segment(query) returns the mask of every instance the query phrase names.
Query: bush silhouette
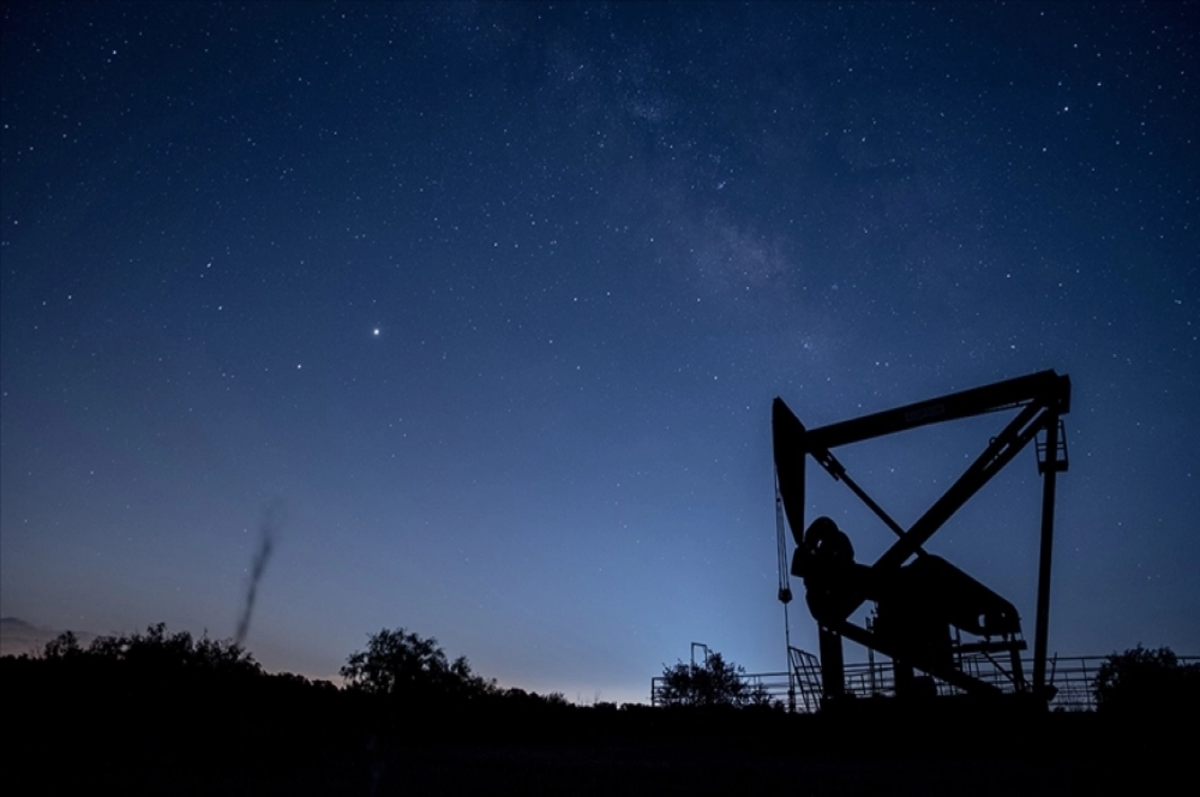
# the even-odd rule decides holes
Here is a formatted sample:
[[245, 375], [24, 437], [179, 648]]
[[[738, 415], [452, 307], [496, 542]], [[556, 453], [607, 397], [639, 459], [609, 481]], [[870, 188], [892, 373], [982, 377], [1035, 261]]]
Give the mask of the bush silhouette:
[[726, 662], [720, 653], [713, 653], [707, 656], [703, 665], [678, 663], [671, 667], [664, 667], [662, 684], [658, 696], [659, 702], [666, 706], [745, 706], [756, 697], [747, 686], [744, 679], [745, 671], [741, 666]]
[[1200, 665], [1181, 664], [1171, 648], [1146, 649], [1139, 644], [1136, 648], [1109, 655], [1101, 666], [1093, 684], [1098, 711], [1106, 713], [1139, 713], [1168, 711], [1186, 713], [1192, 713], [1200, 708]]
[[46, 643], [41, 658], [51, 662], [88, 662], [91, 666], [120, 665], [123, 670], [166, 676], [182, 673], [227, 676], [263, 675], [262, 668], [244, 648], [230, 640], [214, 640], [205, 635], [196, 639], [187, 631], [168, 634], [164, 622], [147, 627], [146, 633], [102, 636], [96, 638], [84, 649], [73, 632], [66, 631]]

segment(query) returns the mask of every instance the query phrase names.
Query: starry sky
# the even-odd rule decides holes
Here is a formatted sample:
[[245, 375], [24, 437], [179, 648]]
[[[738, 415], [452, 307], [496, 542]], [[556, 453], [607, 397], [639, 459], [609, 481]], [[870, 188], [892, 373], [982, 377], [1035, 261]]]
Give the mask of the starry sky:
[[[503, 685], [562, 692], [571, 700], [646, 700], [651, 679], [701, 641], [753, 672], [784, 669], [783, 620], [777, 585], [770, 404], [777, 394], [811, 427], [1048, 368], [1070, 374], [1075, 392], [1066, 424], [1071, 471], [1060, 477], [1049, 651], [1101, 655], [1140, 643], [1200, 654], [1200, 274], [1199, 7], [1196, 3], [964, 3], [5, 3], [0, 15], [0, 597], [3, 614], [47, 628], [113, 633], [154, 624], [233, 637], [264, 527], [273, 541], [245, 644], [267, 668], [329, 677], [380, 627], [416, 630]], [[926, 545], [1016, 603], [1032, 641], [1040, 492], [1032, 451], [1025, 452]], [[837, 454], [857, 480], [905, 525], [916, 519], [1008, 419], [987, 416], [846, 447]], [[835, 517], [869, 563], [894, 539], [837, 485], [810, 467], [809, 513]], [[791, 608], [792, 643], [814, 651], [816, 631], [800, 600]]]

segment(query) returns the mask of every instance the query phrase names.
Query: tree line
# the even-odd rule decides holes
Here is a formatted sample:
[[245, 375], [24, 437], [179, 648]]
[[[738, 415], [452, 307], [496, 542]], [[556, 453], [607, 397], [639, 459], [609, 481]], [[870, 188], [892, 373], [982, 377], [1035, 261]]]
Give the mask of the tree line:
[[126, 686], [137, 685], [138, 691], [178, 691], [179, 687], [198, 688], [215, 685], [243, 690], [273, 681], [314, 692], [340, 692], [365, 703], [387, 704], [390, 708], [447, 710], [477, 704], [507, 701], [524, 705], [541, 704], [552, 707], [570, 705], [561, 692], [542, 695], [517, 688], [504, 688], [474, 672], [465, 656], [450, 660], [435, 638], [422, 636], [403, 628], [385, 629], [370, 635], [365, 649], [353, 652], [339, 671], [343, 681], [341, 688], [327, 680], [313, 680], [291, 673], [268, 673], [247, 649], [233, 641], [194, 636], [187, 631], [169, 632], [163, 622], [139, 632], [98, 637], [85, 646], [72, 631], [64, 632], [45, 644], [40, 653], [4, 657], [4, 667], [27, 674], [38, 672], [55, 677], [60, 688], [101, 678]]
[[[88, 689], [103, 681], [106, 693], [176, 695], [190, 692], [204, 696], [215, 689], [244, 698], [246, 692], [270, 682], [275, 690], [327, 695], [340, 692], [363, 706], [373, 704], [393, 716], [397, 712], [463, 711], [504, 705], [525, 709], [560, 709], [571, 705], [561, 693], [542, 695], [517, 688], [505, 688], [473, 671], [466, 657], [450, 659], [435, 639], [402, 628], [384, 629], [370, 635], [365, 649], [353, 652], [341, 668], [342, 686], [289, 673], [268, 674], [246, 648], [232, 641], [193, 636], [185, 631], [169, 633], [162, 622], [141, 632], [97, 637], [85, 647], [70, 630], [49, 641], [39, 655], [4, 656], [4, 667], [11, 672], [21, 669], [28, 683], [31, 673], [50, 677], [58, 691]], [[1183, 664], [1169, 647], [1150, 649], [1141, 646], [1107, 656], [1092, 684], [1097, 710], [1105, 714], [1175, 709], [1200, 710], [1200, 664]], [[783, 708], [760, 687], [749, 684], [744, 668], [713, 652], [701, 663], [664, 665], [655, 702], [666, 707]], [[614, 704], [598, 704], [601, 709], [618, 709]]]

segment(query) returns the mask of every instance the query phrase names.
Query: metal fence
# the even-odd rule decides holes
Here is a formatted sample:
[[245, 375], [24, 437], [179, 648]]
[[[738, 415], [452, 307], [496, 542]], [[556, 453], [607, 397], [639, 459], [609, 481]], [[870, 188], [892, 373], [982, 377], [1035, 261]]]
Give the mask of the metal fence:
[[[798, 712], [815, 712], [820, 707], [821, 687], [820, 663], [813, 654], [794, 648], [791, 652], [792, 673], [778, 672], [746, 674], [742, 676], [743, 694], [751, 697], [748, 702], [789, 707]], [[1107, 656], [1053, 657], [1047, 664], [1047, 679], [1057, 692], [1049, 704], [1050, 710], [1073, 711], [1090, 711], [1096, 708], [1094, 688], [1096, 676]], [[847, 664], [845, 668], [846, 693], [857, 697], [894, 696], [894, 678], [890, 661]], [[1011, 691], [1011, 680], [1003, 668], [993, 661], [981, 657], [963, 662], [963, 669], [971, 675], [994, 684], [1006, 691]], [[663, 705], [664, 677], [651, 679], [651, 705]], [[936, 685], [939, 694], [948, 695], [961, 693], [957, 688], [939, 681]], [[1200, 655], [1177, 658], [1181, 665], [1200, 665]], [[1021, 661], [1026, 672], [1032, 671], [1032, 658]]]

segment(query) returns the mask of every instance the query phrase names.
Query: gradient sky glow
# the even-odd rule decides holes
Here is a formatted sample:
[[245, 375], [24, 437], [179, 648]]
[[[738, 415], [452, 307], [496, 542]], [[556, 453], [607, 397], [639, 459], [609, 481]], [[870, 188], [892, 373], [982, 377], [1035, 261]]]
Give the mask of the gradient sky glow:
[[[327, 677], [379, 628], [406, 626], [503, 683], [588, 700], [646, 700], [650, 679], [702, 641], [754, 672], [784, 668], [777, 581], [769, 402], [777, 394], [813, 426], [1051, 367], [1072, 376], [1075, 400], [1066, 421], [1072, 469], [1060, 480], [1049, 650], [1098, 655], [1142, 643], [1200, 654], [1200, 151], [1197, 3], [526, 4], [522, 3], [6, 3], [0, 15], [0, 596], [3, 614], [49, 627], [108, 633], [165, 621], [169, 628], [233, 636], [264, 512], [279, 528], [246, 644], [267, 667]], [[1015, 602], [1032, 640], [1039, 493], [1032, 452], [1025, 453], [927, 545]], [[916, 431], [837, 452], [857, 479], [904, 523], [911, 523], [1004, 423], [994, 417]], [[892, 537], [813, 471], [810, 512], [834, 515], [869, 562]], [[814, 626], [799, 601], [792, 611], [793, 643], [815, 650]]]

